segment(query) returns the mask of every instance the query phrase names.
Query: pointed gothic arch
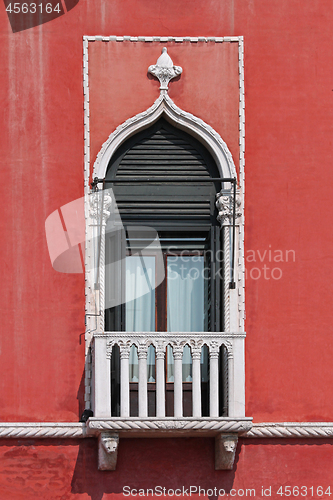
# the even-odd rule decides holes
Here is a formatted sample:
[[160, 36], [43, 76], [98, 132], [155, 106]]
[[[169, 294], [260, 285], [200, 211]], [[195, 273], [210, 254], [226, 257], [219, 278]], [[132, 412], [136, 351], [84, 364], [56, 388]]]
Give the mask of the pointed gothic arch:
[[214, 159], [218, 168], [220, 177], [231, 178], [237, 178], [237, 174], [234, 162], [231, 154], [226, 144], [217, 132], [209, 125], [199, 118], [179, 108], [168, 95], [162, 93], [152, 106], [145, 111], [127, 120], [122, 124], [118, 126], [103, 145], [97, 156], [93, 170], [93, 177], [104, 178], [111, 158], [120, 145], [135, 134], [155, 123], [162, 116], [169, 122], [177, 128], [186, 132], [194, 137], [205, 146]]

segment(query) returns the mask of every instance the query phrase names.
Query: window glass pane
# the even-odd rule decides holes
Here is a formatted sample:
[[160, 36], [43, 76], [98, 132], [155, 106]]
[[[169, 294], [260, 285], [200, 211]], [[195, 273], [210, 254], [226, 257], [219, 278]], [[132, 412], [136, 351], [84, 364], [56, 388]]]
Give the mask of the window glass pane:
[[147, 360], [147, 381], [152, 383], [156, 381], [155, 376], [155, 348], [152, 344], [148, 347]]
[[182, 381], [185, 382], [192, 382], [192, 359], [190, 347], [187, 345], [185, 345], [183, 350], [182, 367]]
[[134, 345], [132, 345], [130, 350], [129, 365], [129, 381], [132, 382], [138, 382], [139, 378], [138, 377], [139, 374], [138, 361], [137, 347]]
[[171, 332], [187, 332], [204, 331], [204, 256], [167, 256], [167, 330]]
[[[126, 313], [125, 317], [126, 323], [126, 331], [137, 332], [144, 332], [155, 331], [155, 258], [150, 256], [128, 256], [126, 259], [126, 278], [125, 282], [126, 296], [126, 305], [125, 303]], [[138, 382], [138, 358], [136, 346], [131, 347], [129, 362], [130, 382]], [[148, 381], [155, 382], [155, 351], [152, 345], [148, 350], [148, 355], [147, 359], [148, 367], [147, 373]]]
[[148, 332], [155, 331], [155, 258], [150, 256], [128, 256], [126, 260], [126, 331], [137, 332]]
[[167, 347], [167, 382], [174, 382], [174, 359], [172, 347], [169, 344]]
[[[167, 330], [171, 332], [185, 332], [204, 331], [205, 317], [204, 305], [206, 290], [204, 276], [204, 256], [167, 256]], [[182, 369], [182, 378], [183, 382], [192, 382], [192, 358], [190, 348], [186, 345], [183, 352]], [[167, 355], [167, 382], [174, 382], [174, 362], [171, 348], [168, 346]]]
[[201, 382], [208, 382], [209, 380], [209, 353], [208, 346], [204, 345], [201, 350]]

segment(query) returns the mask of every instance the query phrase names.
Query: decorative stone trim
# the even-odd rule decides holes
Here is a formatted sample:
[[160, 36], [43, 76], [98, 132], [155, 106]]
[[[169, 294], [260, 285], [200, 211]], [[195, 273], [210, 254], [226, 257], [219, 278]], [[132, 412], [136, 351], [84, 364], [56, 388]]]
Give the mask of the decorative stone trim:
[[245, 222], [244, 215], [245, 191], [245, 98], [244, 75], [244, 42], [243, 37], [239, 37], [238, 45], [239, 61], [239, 144], [240, 148], [239, 155], [239, 187], [241, 194], [242, 215], [239, 224], [239, 236], [238, 251], [239, 255], [238, 278], [237, 291], [238, 289], [238, 306], [239, 330], [245, 330], [245, 265], [244, 236], [244, 226]]
[[94, 338], [106, 339], [106, 358], [111, 359], [112, 348], [116, 343], [120, 348], [120, 357], [129, 357], [130, 348], [133, 344], [137, 347], [139, 352], [144, 349], [147, 350], [150, 345], [153, 345], [157, 351], [165, 351], [167, 345], [172, 345], [175, 357], [181, 358], [184, 346], [189, 344], [192, 354], [197, 351], [201, 352], [201, 348], [206, 344], [211, 354], [216, 353], [218, 357], [220, 345], [224, 345], [228, 352], [228, 357], [232, 357], [233, 353], [232, 338], [243, 339], [247, 336], [245, 332], [228, 333], [192, 332], [160, 332], [157, 334], [154, 332], [107, 332], [102, 334], [94, 333]]
[[243, 37], [232, 36], [228, 37], [178, 37], [170, 36], [166, 37], [160, 36], [110, 36], [108, 37], [96, 35], [94, 36], [83, 36], [83, 40], [87, 42], [101, 41], [106, 42], [114, 41], [119, 42], [129, 41], [130, 42], [163, 42], [161, 43], [170, 42], [175, 42], [179, 43], [186, 42], [196, 43], [201, 42], [205, 43], [212, 42], [217, 43], [230, 42], [234, 42], [238, 43], [243, 40]]
[[167, 417], [163, 418], [155, 417], [148, 417], [144, 418], [136, 417], [114, 417], [105, 419], [91, 418], [87, 421], [88, 434], [93, 436], [106, 431], [119, 433], [124, 435], [125, 432], [143, 436], [149, 434], [155, 435], [168, 433], [177, 436], [184, 435], [195, 432], [195, 435], [206, 434], [216, 435], [220, 433], [234, 433], [242, 435], [249, 431], [252, 425], [252, 418], [246, 418], [235, 419], [229, 418], [216, 418], [204, 417], [200, 418], [190, 417]]
[[130, 118], [116, 128], [103, 145], [97, 156], [94, 166], [93, 177], [104, 178], [106, 173], [107, 167], [112, 156], [121, 143], [123, 143], [129, 136], [154, 122], [164, 113], [177, 125], [191, 132], [202, 141], [203, 140], [215, 159], [221, 176], [226, 178], [237, 177], [235, 166], [230, 152], [226, 144], [218, 133], [211, 127], [201, 119], [179, 108], [166, 93], [160, 95], [150, 108]]
[[0, 438], [13, 438], [11, 439], [20, 438], [82, 438], [87, 437], [86, 430], [86, 425], [83, 423], [40, 423], [37, 422], [33, 423], [0, 423]]
[[333, 422], [276, 422], [251, 424], [251, 418], [235, 419], [229, 418], [181, 418], [177, 419], [172, 417], [162, 418], [151, 417], [147, 418], [132, 417], [126, 418], [115, 417], [111, 420], [90, 418], [88, 422], [88, 429], [84, 423], [69, 422], [71, 423], [56, 422], [0, 423], [0, 439], [19, 439], [30, 438], [39, 439], [52, 438], [65, 439], [90, 437], [102, 431], [111, 431], [154, 430], [177, 431], [181, 430], [188, 431], [195, 429], [213, 431], [217, 434], [221, 432], [232, 433], [236, 432], [244, 438], [292, 438], [333, 439]]
[[95, 223], [99, 224], [102, 216], [102, 224], [106, 225], [107, 220], [109, 217], [111, 212], [109, 210], [112, 203], [112, 199], [110, 193], [106, 190], [102, 191], [94, 192], [89, 193], [90, 215], [91, 219], [93, 219]]
[[[244, 151], [245, 147], [244, 138], [245, 131], [244, 106], [244, 88], [243, 37], [199, 37], [125, 36], [83, 36], [83, 79], [84, 101], [84, 132], [85, 146], [84, 150], [85, 166], [85, 203], [87, 221], [89, 216], [87, 207], [88, 203], [89, 183], [91, 174], [90, 167], [89, 85], [88, 56], [88, 45], [96, 41], [124, 43], [145, 43], [158, 42], [166, 44], [170, 42], [179, 43], [187, 42], [199, 44], [204, 43], [225, 43], [229, 42], [238, 44], [239, 77], [239, 143], [240, 147], [239, 160], [240, 166], [239, 175], [237, 175], [231, 154], [221, 137], [208, 125], [198, 118], [178, 108], [168, 96], [165, 90], [161, 90], [161, 95], [149, 109], [126, 121], [115, 130], [104, 144], [95, 162], [94, 167], [93, 177], [103, 178], [110, 158], [115, 150], [127, 137], [152, 123], [164, 112], [180, 128], [188, 129], [195, 136], [203, 140], [215, 159], [219, 168], [221, 177], [237, 177], [239, 182], [242, 212], [244, 208]], [[229, 331], [230, 329], [244, 331], [245, 308], [244, 277], [245, 270], [244, 261], [244, 216], [242, 215], [237, 229], [236, 242], [238, 249], [238, 256], [235, 271], [235, 277], [237, 284], [237, 290], [231, 292], [227, 287], [224, 291], [224, 297], [226, 302], [225, 313], [225, 330]], [[87, 316], [86, 347], [86, 353], [88, 353], [93, 331], [98, 329], [97, 322], [101, 328], [103, 320]], [[93, 292], [89, 286], [88, 280], [86, 280], [86, 312], [90, 310], [90, 297]], [[87, 409], [90, 407], [90, 388], [91, 378], [85, 377]], [[92, 257], [86, 247], [86, 270], [90, 269]], [[235, 319], [231, 323], [230, 315]], [[85, 231], [89, 232], [88, 223]], [[89, 241], [89, 233], [85, 240]]]
[[247, 438], [333, 438], [333, 422], [318, 422], [314, 423], [300, 422], [298, 423], [288, 422], [286, 423], [264, 423], [254, 424], [250, 431], [246, 435]]

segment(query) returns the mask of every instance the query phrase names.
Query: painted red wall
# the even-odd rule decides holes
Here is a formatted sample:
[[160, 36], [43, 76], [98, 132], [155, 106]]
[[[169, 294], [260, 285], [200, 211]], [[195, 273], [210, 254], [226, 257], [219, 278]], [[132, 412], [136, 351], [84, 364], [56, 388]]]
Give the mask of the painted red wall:
[[[190, 0], [154, 0], [83, 0], [68, 14], [43, 26], [12, 34], [3, 4], [0, 8], [0, 43], [1, 48], [0, 83], [2, 178], [1, 184], [0, 253], [2, 281], [0, 357], [1, 363], [0, 394], [0, 421], [77, 421], [83, 408], [84, 342], [84, 275], [67, 275], [54, 272], [49, 261], [44, 230], [45, 219], [53, 211], [83, 194], [83, 126], [82, 35], [140, 35], [209, 36], [243, 35], [245, 44], [246, 132], [246, 250], [256, 251], [257, 262], [247, 262], [248, 273], [255, 267], [280, 267], [283, 273], [281, 279], [248, 279], [246, 289], [246, 413], [257, 421], [309, 421], [332, 420], [333, 402], [331, 396], [333, 377], [331, 362], [333, 352], [331, 318], [333, 246], [331, 205], [333, 178], [331, 163], [332, 135], [332, 4], [330, 0]], [[330, 475], [329, 442], [246, 441], [243, 445], [235, 472], [213, 472], [213, 443], [209, 440], [189, 440], [188, 448], [180, 441], [136, 441], [133, 449], [130, 439], [120, 446], [118, 473], [96, 472], [96, 442], [75, 443], [31, 442], [26, 449], [23, 442], [1, 442], [2, 498], [71, 498], [74, 494], [99, 499], [103, 491], [115, 494], [134, 469], [131, 460], [146, 473], [142, 483], [151, 485], [158, 478], [172, 476], [175, 486], [185, 477], [188, 482], [196, 479], [201, 466], [203, 477], [231, 484], [230, 477], [235, 477], [235, 486], [270, 485], [275, 477], [283, 484], [326, 485]], [[295, 252], [295, 261], [274, 264], [269, 261], [268, 249]], [[153, 101], [157, 87], [156, 82], [147, 80], [147, 103]], [[188, 97], [178, 95], [183, 84], [181, 80], [171, 86], [175, 99]], [[10, 467], [16, 455], [23, 467], [11, 476]], [[198, 102], [204, 107], [203, 88], [196, 88]], [[215, 116], [211, 124], [217, 128], [222, 125]], [[268, 252], [260, 263], [258, 252]], [[34, 467], [34, 463], [42, 464], [41, 474]], [[150, 456], [157, 452], [156, 465]]]
[[[323, 487], [325, 492], [329, 486], [333, 494], [331, 480], [333, 469], [331, 454], [332, 441], [286, 440], [244, 440], [238, 444], [234, 471], [214, 471], [214, 439], [158, 439], [154, 440], [140, 439], [124, 439], [119, 449], [117, 472], [97, 471], [97, 452], [95, 439], [84, 440], [80, 443], [71, 440], [61, 441], [38, 440], [13, 442], [0, 441], [0, 485], [2, 498], [6, 500], [34, 500], [38, 498], [45, 500], [91, 499], [96, 500], [143, 498], [132, 494], [126, 496], [122, 495], [135, 489], [154, 489], [157, 485], [165, 489], [165, 495], [160, 498], [176, 498], [170, 490], [186, 489], [189, 494], [191, 486], [198, 488], [197, 492], [192, 488], [192, 496], [186, 497], [195, 499], [204, 498], [217, 499], [220, 489], [220, 498], [266, 498], [262, 494], [262, 486], [266, 492], [271, 487], [271, 498], [275, 500], [283, 497], [277, 493], [280, 487], [298, 487], [304, 498], [320, 498], [329, 499], [329, 494], [317, 495], [317, 488]], [[256, 495], [250, 496], [250, 489], [255, 490]], [[206, 491], [198, 495], [199, 487]], [[178, 453], [181, 446], [182, 453]]]

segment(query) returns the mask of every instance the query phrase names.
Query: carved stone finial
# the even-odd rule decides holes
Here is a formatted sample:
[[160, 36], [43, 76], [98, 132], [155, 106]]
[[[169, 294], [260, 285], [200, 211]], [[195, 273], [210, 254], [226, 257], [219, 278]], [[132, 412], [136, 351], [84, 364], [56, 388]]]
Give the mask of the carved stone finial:
[[168, 91], [168, 85], [170, 80], [174, 78], [182, 73], [182, 67], [174, 65], [172, 60], [167, 52], [167, 47], [163, 47], [161, 56], [158, 59], [156, 65], [150, 65], [147, 71], [157, 77], [160, 82], [160, 89], [161, 93], [164, 91]]

